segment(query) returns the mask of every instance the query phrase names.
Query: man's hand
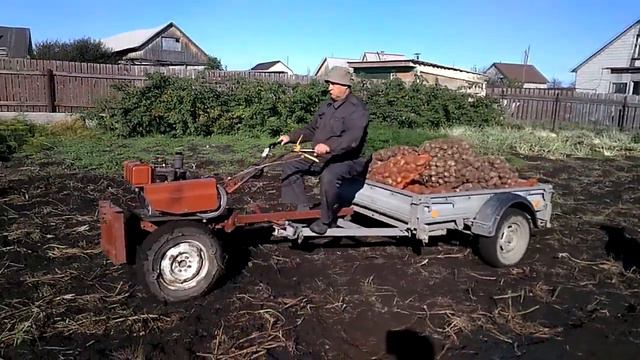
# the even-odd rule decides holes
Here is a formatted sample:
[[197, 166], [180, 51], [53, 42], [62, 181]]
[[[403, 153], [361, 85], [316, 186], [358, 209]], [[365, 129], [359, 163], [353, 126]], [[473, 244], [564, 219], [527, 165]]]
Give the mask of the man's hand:
[[317, 155], [324, 155], [330, 152], [330, 148], [327, 145], [320, 143], [315, 146], [314, 151]]
[[286, 144], [290, 141], [290, 137], [287, 135], [283, 135], [278, 139], [278, 143], [279, 141], [281, 145], [285, 145]]

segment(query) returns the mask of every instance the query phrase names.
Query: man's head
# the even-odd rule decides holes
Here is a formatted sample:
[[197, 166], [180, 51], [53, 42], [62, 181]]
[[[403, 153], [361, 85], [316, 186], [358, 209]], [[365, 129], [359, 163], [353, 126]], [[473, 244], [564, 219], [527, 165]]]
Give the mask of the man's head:
[[340, 100], [346, 97], [349, 93], [352, 85], [351, 80], [351, 74], [349, 69], [345, 67], [341, 67], [337, 66], [330, 69], [325, 78], [325, 81], [328, 85], [329, 92], [333, 100]]

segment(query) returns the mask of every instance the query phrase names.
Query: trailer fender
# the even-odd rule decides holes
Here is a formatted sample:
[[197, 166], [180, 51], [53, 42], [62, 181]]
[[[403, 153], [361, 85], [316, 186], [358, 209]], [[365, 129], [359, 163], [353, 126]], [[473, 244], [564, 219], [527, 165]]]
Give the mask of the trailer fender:
[[521, 195], [513, 193], [498, 193], [489, 198], [481, 207], [472, 222], [471, 232], [475, 234], [489, 237], [494, 235], [499, 222], [504, 212], [508, 208], [516, 208], [523, 211], [529, 215], [532, 223], [536, 228], [538, 227], [535, 210], [529, 200]]

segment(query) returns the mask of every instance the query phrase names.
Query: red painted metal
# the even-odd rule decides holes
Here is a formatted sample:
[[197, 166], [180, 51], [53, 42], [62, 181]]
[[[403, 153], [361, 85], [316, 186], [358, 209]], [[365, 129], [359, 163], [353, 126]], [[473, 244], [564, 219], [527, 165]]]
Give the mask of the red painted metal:
[[126, 253], [126, 243], [125, 230], [124, 213], [122, 209], [114, 205], [109, 201], [99, 201], [99, 210], [101, 229], [101, 240], [100, 242], [103, 253], [116, 265], [127, 262]]
[[[288, 220], [303, 220], [320, 218], [320, 210], [311, 210], [309, 211], [287, 211], [279, 212], [261, 213], [241, 215], [233, 215], [224, 222], [218, 225], [224, 227], [225, 231], [232, 231], [235, 227], [240, 226], [258, 223], [281, 223]], [[338, 214], [338, 217], [344, 217], [353, 214], [353, 208], [342, 208]]]
[[215, 210], [220, 206], [217, 186], [217, 182], [215, 178], [204, 178], [179, 181], [150, 183], [144, 186], [144, 195], [153, 210], [172, 214], [180, 214], [211, 211]]

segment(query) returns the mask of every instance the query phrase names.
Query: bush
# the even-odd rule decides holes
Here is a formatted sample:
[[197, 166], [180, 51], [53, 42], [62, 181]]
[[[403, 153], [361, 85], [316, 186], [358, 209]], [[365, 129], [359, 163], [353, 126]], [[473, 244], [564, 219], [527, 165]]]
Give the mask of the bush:
[[46, 40], [38, 42], [34, 45], [35, 59], [97, 63], [115, 63], [117, 59], [112, 53], [111, 49], [107, 48], [100, 40], [93, 39], [89, 37], [80, 38], [68, 41], [52, 40]]
[[[118, 136], [129, 137], [163, 134], [174, 136], [229, 134], [244, 132], [272, 136], [280, 134], [309, 122], [321, 101], [327, 98], [326, 85], [315, 80], [309, 84], [286, 85], [281, 83], [256, 79], [238, 78], [219, 84], [208, 83], [202, 78], [179, 78], [156, 73], [149, 75], [143, 87], [126, 84], [117, 85], [115, 96], [100, 102], [95, 109], [85, 114], [86, 120]], [[387, 82], [361, 82], [354, 86], [354, 93], [362, 98], [369, 108], [371, 122], [408, 129], [421, 128], [437, 128], [459, 125], [485, 126], [501, 122], [501, 112], [495, 99], [477, 97], [444, 88], [417, 82], [407, 86], [400, 80], [395, 79]]]
[[19, 151], [29, 140], [35, 136], [36, 130], [36, 126], [23, 119], [16, 118], [8, 121], [0, 121], [0, 161], [8, 161], [12, 155]]

